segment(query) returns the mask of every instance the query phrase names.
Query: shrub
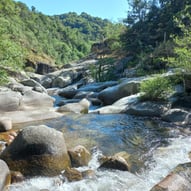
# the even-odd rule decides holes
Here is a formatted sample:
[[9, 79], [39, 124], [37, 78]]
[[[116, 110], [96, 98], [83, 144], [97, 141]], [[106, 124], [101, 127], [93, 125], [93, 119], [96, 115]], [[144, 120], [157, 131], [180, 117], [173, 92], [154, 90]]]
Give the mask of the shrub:
[[146, 80], [141, 83], [140, 90], [142, 92], [141, 97], [142, 100], [148, 100], [155, 101], [162, 100], [166, 100], [166, 99], [169, 95], [173, 91], [171, 82], [168, 78], [160, 76], [159, 76]]

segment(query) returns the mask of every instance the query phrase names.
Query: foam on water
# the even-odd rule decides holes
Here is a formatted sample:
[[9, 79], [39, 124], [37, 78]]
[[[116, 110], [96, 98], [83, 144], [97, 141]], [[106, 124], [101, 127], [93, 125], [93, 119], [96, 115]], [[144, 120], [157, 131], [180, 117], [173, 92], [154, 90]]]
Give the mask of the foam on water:
[[[166, 147], [159, 147], [153, 152], [152, 161], [149, 162], [148, 168], [139, 174], [135, 175], [131, 173], [122, 171], [100, 170], [96, 170], [99, 165], [97, 158], [101, 153], [100, 151], [94, 152], [93, 157], [89, 164], [89, 166], [84, 168], [90, 168], [96, 171], [96, 178], [92, 179], [87, 179], [77, 182], [70, 183], [66, 182], [60, 182], [58, 177], [50, 178], [45, 178], [39, 177], [28, 180], [20, 184], [15, 184], [10, 186], [10, 191], [39, 191], [42, 189], [47, 189], [50, 191], [122, 191], [148, 191], [157, 183], [162, 179], [175, 167], [180, 163], [184, 163], [190, 161], [188, 155], [191, 150], [191, 137], [181, 137], [177, 138], [174, 138], [168, 141], [170, 144]], [[78, 170], [84, 170], [82, 167]]]

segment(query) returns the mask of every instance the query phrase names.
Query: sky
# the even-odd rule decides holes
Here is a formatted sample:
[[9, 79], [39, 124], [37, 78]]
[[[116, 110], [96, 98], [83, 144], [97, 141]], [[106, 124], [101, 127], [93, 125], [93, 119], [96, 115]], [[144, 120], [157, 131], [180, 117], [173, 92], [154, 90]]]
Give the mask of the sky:
[[15, 0], [25, 3], [30, 9], [32, 5], [33, 6], [35, 7], [37, 11], [41, 12], [44, 14], [49, 15], [53, 15], [66, 13], [71, 12], [75, 12], [79, 14], [82, 12], [86, 12], [92, 16], [100, 17], [104, 19], [108, 19], [114, 22], [118, 22], [127, 17], [127, 13], [128, 5], [127, 0]]

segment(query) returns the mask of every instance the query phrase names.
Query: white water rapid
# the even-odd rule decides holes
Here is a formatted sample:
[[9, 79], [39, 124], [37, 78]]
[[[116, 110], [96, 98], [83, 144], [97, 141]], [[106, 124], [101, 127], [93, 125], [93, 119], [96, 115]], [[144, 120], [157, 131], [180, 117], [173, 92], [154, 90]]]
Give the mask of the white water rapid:
[[181, 137], [177, 138], [169, 139], [169, 145], [166, 147], [158, 147], [153, 153], [152, 158], [152, 162], [148, 162], [150, 167], [139, 174], [132, 174], [128, 172], [118, 171], [100, 170], [96, 170], [99, 165], [97, 161], [97, 157], [100, 151], [94, 153], [93, 158], [90, 162], [88, 168], [95, 170], [96, 174], [96, 178], [92, 179], [87, 179], [80, 181], [72, 183], [65, 182], [63, 183], [56, 181], [60, 178], [56, 177], [52, 178], [45, 178], [39, 177], [31, 179], [19, 184], [14, 184], [10, 186], [10, 191], [38, 191], [42, 190], [55, 191], [148, 191], [157, 183], [162, 179], [175, 167], [180, 163], [184, 163], [189, 161], [188, 154], [191, 150], [191, 137]]

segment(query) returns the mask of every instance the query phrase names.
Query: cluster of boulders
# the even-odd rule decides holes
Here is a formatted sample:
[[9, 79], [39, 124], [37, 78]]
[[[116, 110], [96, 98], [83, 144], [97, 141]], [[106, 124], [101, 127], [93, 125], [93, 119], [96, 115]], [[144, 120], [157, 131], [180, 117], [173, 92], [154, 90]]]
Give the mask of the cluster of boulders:
[[[53, 118], [68, 113], [89, 113], [92, 106], [99, 108], [90, 112], [101, 114], [114, 113], [122, 113], [140, 116], [159, 117], [164, 121], [176, 123], [182, 125], [191, 125], [191, 119], [190, 111], [191, 103], [191, 96], [188, 82], [184, 83], [184, 89], [182, 84], [175, 86], [175, 92], [169, 97], [169, 101], [167, 102], [141, 101], [140, 96], [140, 84], [145, 80], [152, 77], [139, 77], [123, 78], [116, 81], [98, 82], [93, 82], [90, 76], [89, 65], [98, 63], [96, 60], [89, 60], [78, 64], [72, 65], [68, 68], [44, 75], [29, 74], [29, 77], [19, 82], [10, 83], [7, 88], [0, 88], [0, 112], [2, 111], [5, 117], [9, 116], [12, 119], [16, 121], [31, 120], [29, 119], [37, 120], [40, 118]], [[170, 77], [175, 79], [177, 74], [171, 72], [163, 75], [165, 77]], [[187, 82], [190, 79], [188, 74], [187, 76]], [[185, 94], [185, 89], [189, 92]], [[52, 107], [56, 105], [56, 109]], [[17, 113], [10, 111], [18, 111]], [[9, 112], [8, 116], [5, 112]], [[46, 112], [46, 116], [42, 114]]]
[[[66, 146], [65, 140], [62, 132], [56, 130], [51, 128], [44, 125], [38, 126], [28, 126], [18, 132], [18, 135], [14, 137], [14, 140], [6, 145], [6, 147], [0, 153], [0, 185], [1, 191], [6, 185], [24, 180], [24, 178], [38, 176], [47, 176], [52, 177], [60, 174], [61, 182], [65, 179], [69, 181], [74, 181], [81, 180], [85, 178], [95, 178], [96, 175], [94, 169], [88, 169], [84, 171], [80, 171], [76, 169], [77, 167], [86, 166], [88, 167], [88, 163], [89, 163], [92, 157], [91, 153], [83, 146], [79, 145], [74, 148], [68, 150]], [[101, 155], [99, 159], [100, 164], [99, 168], [116, 169], [125, 171], [129, 171], [130, 169], [128, 162], [129, 155], [126, 153], [119, 154], [112, 156], [108, 157]], [[10, 131], [6, 132], [10, 134]]]
[[[4, 170], [0, 170], [0, 191], [6, 185], [12, 182], [22, 181], [24, 177], [40, 175], [45, 176], [53, 176], [58, 175], [62, 170], [62, 176], [67, 178], [70, 181], [74, 181], [89, 177], [95, 177], [95, 172], [91, 169], [81, 172], [76, 169], [76, 167], [83, 166], [87, 166], [91, 158], [90, 152], [82, 146], [67, 150], [64, 138], [62, 133], [43, 125], [39, 126], [29, 126], [20, 131], [13, 131], [12, 128], [15, 124], [55, 118], [67, 113], [97, 113], [101, 114], [112, 113], [122, 113], [141, 116], [158, 117], [165, 121], [171, 122], [182, 125], [191, 125], [191, 119], [190, 108], [191, 98], [190, 94], [183, 95], [183, 88], [179, 88], [170, 99], [168, 103], [161, 102], [141, 101], [139, 90], [141, 82], [147, 78], [143, 77], [135, 78], [127, 78], [116, 81], [101, 82], [97, 83], [91, 81], [86, 75], [88, 72], [88, 64], [92, 63], [96, 64], [96, 60], [89, 62], [85, 62], [81, 65], [58, 71], [45, 75], [38, 75], [30, 74], [30, 77], [19, 82], [13, 81], [5, 87], [0, 87], [0, 131], [7, 131], [0, 134], [0, 168]], [[189, 190], [191, 183], [188, 177], [191, 176], [190, 163], [177, 167], [170, 175], [152, 189], [152, 191], [163, 190]], [[113, 156], [101, 156], [99, 160], [100, 164], [100, 168], [109, 168], [134, 172], [137, 166], [132, 163], [131, 157], [126, 153], [119, 153]], [[90, 111], [91, 106], [95, 106], [100, 108]], [[190, 91], [189, 86], [186, 86], [186, 90]]]
[[[92, 157], [91, 153], [83, 146], [79, 145], [74, 148], [67, 149], [63, 133], [44, 125], [38, 126], [29, 126], [18, 132], [18, 134], [8, 146], [1, 151], [0, 156], [0, 190], [1, 190], [13, 183], [17, 183], [23, 181], [26, 177], [43, 176], [53, 176], [60, 175], [58, 181], [63, 184], [66, 180], [70, 182], [86, 179], [96, 179], [96, 174], [95, 169], [88, 168], [88, 165]], [[191, 187], [191, 182], [189, 177], [191, 176], [191, 162], [178, 165], [169, 175], [151, 189], [151, 191], [159, 191], [163, 190], [174, 191], [189, 191]], [[103, 170], [106, 169], [112, 169], [126, 171], [133, 173], [137, 171], [133, 163], [131, 155], [125, 152], [120, 152], [112, 156], [105, 156], [101, 154], [98, 158], [99, 165], [98, 168]], [[81, 171], [76, 168], [86, 165], [87, 169]]]
[[[45, 88], [44, 88], [39, 84], [38, 83], [35, 87], [36, 82], [34, 82], [33, 86], [26, 86], [21, 84], [23, 83], [12, 82], [14, 83], [10, 83], [7, 87], [1, 87], [0, 90], [0, 116], [1, 114], [0, 123], [0, 128], [5, 127], [5, 128], [9, 128], [12, 124], [14, 125], [16, 124], [42, 120], [49, 119], [61, 116], [61, 114], [55, 111], [55, 110], [54, 106], [53, 108], [54, 100], [52, 97], [48, 95]], [[29, 83], [33, 83], [33, 81], [31, 80], [26, 80], [22, 82], [24, 83], [28, 81]]]

